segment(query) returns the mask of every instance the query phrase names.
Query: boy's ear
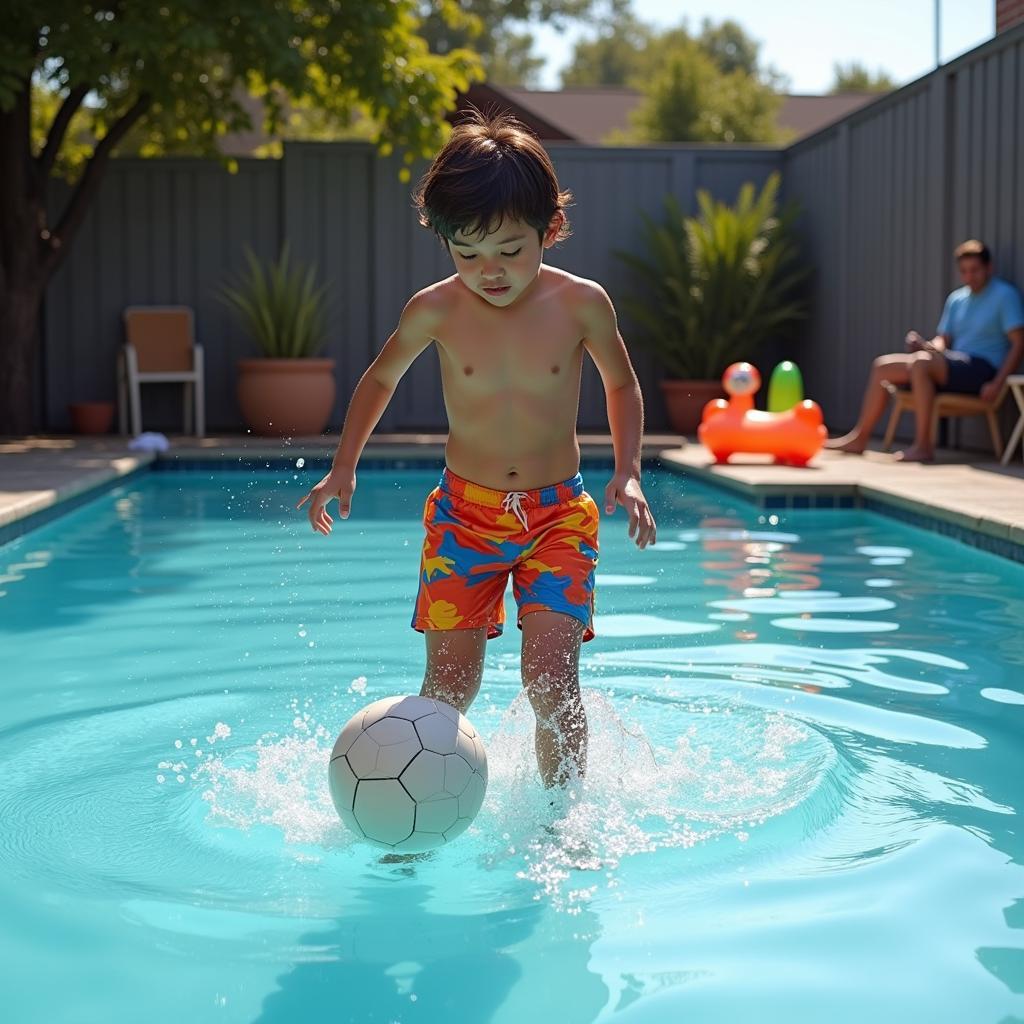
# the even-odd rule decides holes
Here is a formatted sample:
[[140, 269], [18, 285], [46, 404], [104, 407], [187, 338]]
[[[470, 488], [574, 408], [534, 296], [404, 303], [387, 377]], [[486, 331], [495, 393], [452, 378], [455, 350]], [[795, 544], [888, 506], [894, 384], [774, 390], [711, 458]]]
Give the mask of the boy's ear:
[[555, 243], [565, 221], [565, 216], [563, 212], [559, 210], [552, 217], [549, 223], [543, 239], [543, 244], [546, 249]]

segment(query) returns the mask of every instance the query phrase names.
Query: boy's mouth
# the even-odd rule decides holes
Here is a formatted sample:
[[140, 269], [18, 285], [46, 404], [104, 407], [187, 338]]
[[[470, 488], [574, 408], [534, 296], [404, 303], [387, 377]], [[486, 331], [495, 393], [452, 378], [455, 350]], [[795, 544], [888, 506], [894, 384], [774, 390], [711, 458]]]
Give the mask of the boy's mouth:
[[505, 285], [494, 287], [487, 286], [483, 286], [483, 291], [490, 296], [499, 297], [507, 293], [510, 289], [510, 285]]

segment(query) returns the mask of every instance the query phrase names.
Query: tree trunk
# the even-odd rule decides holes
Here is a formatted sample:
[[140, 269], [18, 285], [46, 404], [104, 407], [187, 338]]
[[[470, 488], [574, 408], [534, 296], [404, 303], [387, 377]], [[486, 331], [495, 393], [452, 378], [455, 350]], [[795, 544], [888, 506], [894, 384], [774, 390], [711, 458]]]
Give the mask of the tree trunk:
[[0, 435], [23, 435], [33, 432], [33, 387], [40, 302], [40, 292], [30, 286], [19, 286], [16, 282], [12, 282], [0, 302], [0, 397]]
[[29, 433], [33, 428], [33, 374], [39, 339], [39, 321], [42, 299], [49, 281], [65, 257], [95, 195], [113, 149], [150, 106], [149, 94], [142, 93], [97, 143], [78, 180], [56, 227], [51, 229], [47, 216], [47, 193], [54, 162], [72, 115], [88, 91], [88, 84], [77, 84], [65, 99], [49, 131], [45, 147], [39, 157], [33, 156], [30, 134], [31, 108], [31, 79], [26, 74], [12, 106], [0, 110], [0, 435]]

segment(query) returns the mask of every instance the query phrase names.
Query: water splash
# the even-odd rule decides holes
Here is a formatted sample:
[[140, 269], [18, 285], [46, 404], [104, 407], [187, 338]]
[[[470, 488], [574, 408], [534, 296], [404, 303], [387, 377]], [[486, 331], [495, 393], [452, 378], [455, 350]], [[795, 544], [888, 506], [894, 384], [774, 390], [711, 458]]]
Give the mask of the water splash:
[[[534, 900], [545, 900], [555, 909], [575, 914], [600, 892], [618, 887], [617, 872], [624, 860], [666, 849], [686, 850], [728, 834], [743, 844], [757, 827], [797, 805], [813, 792], [835, 757], [831, 746], [815, 730], [778, 712], [753, 709], [731, 701], [693, 699], [670, 708], [635, 697], [617, 708], [612, 698], [590, 689], [584, 697], [590, 733], [587, 775], [560, 790], [546, 790], [540, 784], [533, 744], [535, 717], [524, 693], [513, 699], [486, 741], [490, 779], [484, 807], [466, 836], [437, 854], [423, 870], [474, 869], [528, 883]], [[264, 734], [253, 749], [208, 755], [190, 776], [201, 787], [210, 825], [244, 830], [270, 825], [303, 859], [346, 848], [363, 864], [381, 857], [377, 849], [355, 842], [338, 820], [328, 793], [326, 767], [335, 736], [308, 711], [292, 721], [295, 735]], [[670, 742], [655, 743], [645, 730], [645, 719], [674, 715], [678, 731]]]

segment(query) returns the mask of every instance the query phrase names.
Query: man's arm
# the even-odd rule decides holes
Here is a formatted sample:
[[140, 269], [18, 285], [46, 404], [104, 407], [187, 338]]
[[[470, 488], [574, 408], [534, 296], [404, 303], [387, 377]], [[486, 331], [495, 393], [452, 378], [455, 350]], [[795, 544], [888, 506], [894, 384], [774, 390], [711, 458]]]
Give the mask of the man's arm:
[[994, 378], [983, 386], [979, 394], [984, 401], [993, 401], [1002, 389], [1007, 377], [1015, 370], [1024, 354], [1024, 326], [1010, 329], [1007, 333], [1010, 343], [1010, 348], [1003, 362]]
[[605, 290], [596, 284], [589, 284], [580, 311], [586, 333], [583, 339], [583, 345], [595, 363], [603, 381], [614, 450], [616, 474], [628, 474], [639, 481], [641, 474], [640, 456], [643, 430], [643, 408], [641, 391], [623, 340], [618, 330], [614, 308]]

